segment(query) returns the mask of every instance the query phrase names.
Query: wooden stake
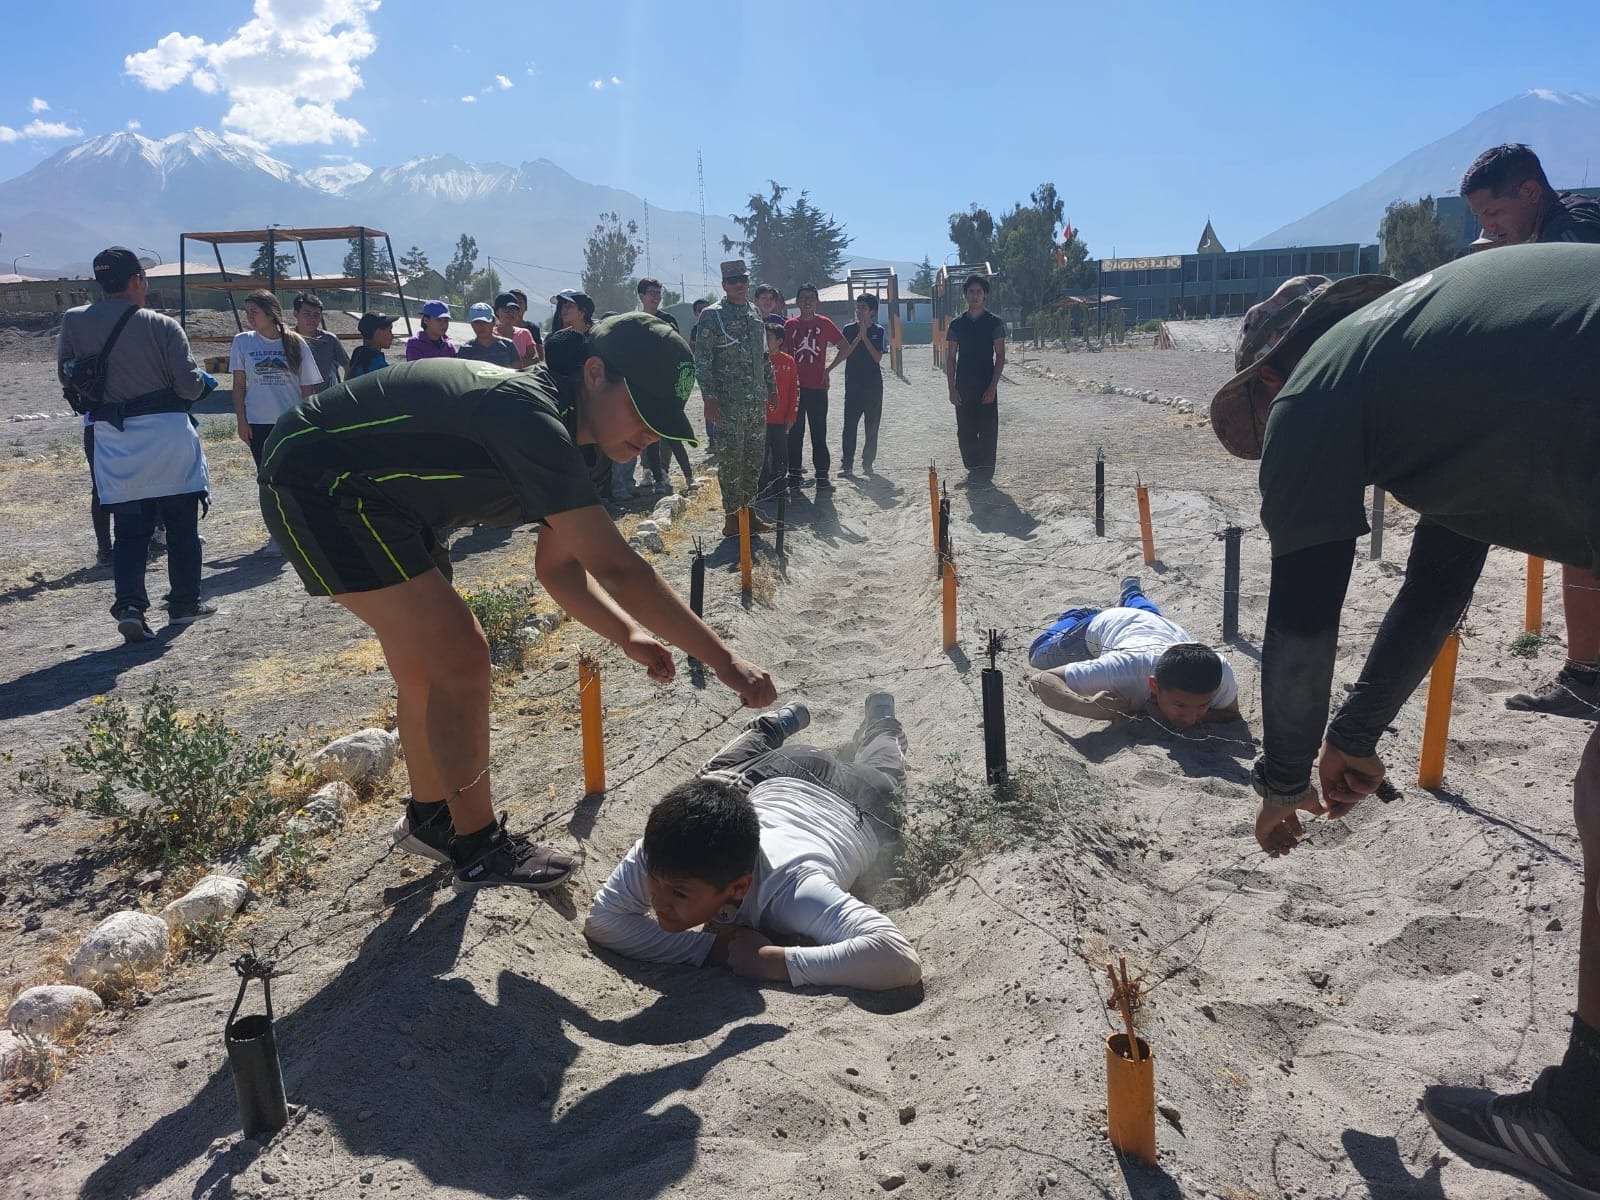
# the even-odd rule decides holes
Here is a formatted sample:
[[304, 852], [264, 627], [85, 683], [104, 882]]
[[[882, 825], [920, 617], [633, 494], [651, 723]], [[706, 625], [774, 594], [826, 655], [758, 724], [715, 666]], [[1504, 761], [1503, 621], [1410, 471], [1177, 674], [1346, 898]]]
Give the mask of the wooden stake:
[[1459, 650], [1459, 633], [1453, 630], [1446, 639], [1430, 672], [1427, 696], [1424, 729], [1419, 764], [1418, 785], [1427, 789], [1436, 789], [1443, 784], [1446, 750]]
[[748, 595], [752, 590], [753, 585], [752, 570], [751, 535], [750, 508], [743, 505], [739, 510], [738, 516], [740, 547], [741, 590]]
[[588, 655], [581, 655], [579, 661], [580, 710], [584, 766], [585, 794], [592, 795], [604, 793], [606, 789], [605, 760], [603, 733], [601, 686], [598, 660]]
[[1148, 566], [1156, 561], [1148, 488], [1139, 483], [1136, 487], [1136, 492], [1144, 561]]
[[957, 579], [953, 561], [947, 556], [943, 561], [943, 637], [944, 649], [948, 651], [955, 648], [958, 642], [957, 631]]
[[1527, 570], [1525, 604], [1525, 632], [1537, 634], [1542, 631], [1542, 609], [1545, 560], [1529, 554], [1527, 561]]

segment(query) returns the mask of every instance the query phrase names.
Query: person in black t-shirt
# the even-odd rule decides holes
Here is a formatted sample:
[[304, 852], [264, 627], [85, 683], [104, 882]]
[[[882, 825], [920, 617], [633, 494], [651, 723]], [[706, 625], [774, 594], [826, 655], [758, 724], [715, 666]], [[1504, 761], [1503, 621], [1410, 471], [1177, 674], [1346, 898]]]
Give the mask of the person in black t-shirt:
[[857, 320], [845, 326], [841, 332], [845, 340], [828, 369], [830, 373], [843, 361], [845, 365], [845, 381], [842, 444], [842, 475], [852, 476], [857, 426], [865, 417], [865, 436], [862, 454], [863, 473], [871, 476], [877, 450], [878, 433], [882, 415], [883, 383], [881, 360], [887, 348], [885, 329], [876, 322], [878, 300], [875, 295], [865, 294], [857, 300], [855, 308]]
[[945, 364], [950, 402], [956, 409], [958, 442], [965, 467], [974, 481], [985, 482], [992, 478], [995, 462], [998, 425], [997, 390], [1005, 362], [1005, 323], [985, 307], [990, 284], [984, 276], [973, 274], [967, 278], [962, 288], [969, 310], [951, 322], [946, 332]]

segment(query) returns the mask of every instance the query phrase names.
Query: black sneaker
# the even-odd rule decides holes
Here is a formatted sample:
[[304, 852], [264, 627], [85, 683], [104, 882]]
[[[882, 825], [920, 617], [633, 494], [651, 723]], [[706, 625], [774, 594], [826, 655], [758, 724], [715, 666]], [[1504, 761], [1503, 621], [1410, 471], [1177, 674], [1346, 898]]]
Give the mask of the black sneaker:
[[1561, 1117], [1550, 1108], [1547, 1097], [1558, 1067], [1551, 1066], [1541, 1073], [1529, 1092], [1501, 1096], [1485, 1089], [1439, 1086], [1426, 1089], [1421, 1107], [1438, 1136], [1447, 1146], [1534, 1181], [1569, 1200], [1600, 1200], [1600, 1156], [1588, 1151], [1572, 1134]]
[[503, 814], [498, 825], [491, 828], [491, 835], [474, 851], [470, 852], [470, 861], [461, 861], [464, 839], [458, 837], [452, 842], [451, 853], [457, 868], [453, 884], [454, 890], [458, 895], [485, 887], [506, 886], [542, 891], [554, 888], [566, 882], [575, 871], [578, 862], [572, 856], [548, 846], [535, 844], [526, 836], [509, 834], [505, 826], [506, 819]]
[[1567, 668], [1563, 668], [1554, 680], [1532, 693], [1517, 693], [1505, 701], [1506, 708], [1516, 711], [1538, 712], [1585, 720], [1600, 720], [1600, 675], [1586, 683], [1580, 679]]
[[127, 605], [113, 613], [119, 631], [127, 643], [136, 643], [155, 639], [156, 635], [147, 622], [144, 613], [134, 605]]
[[200, 619], [214, 615], [218, 612], [218, 605], [213, 601], [203, 599], [193, 605], [169, 606], [169, 624], [177, 625], [188, 624]]
[[431, 817], [420, 817], [413, 803], [408, 803], [392, 834], [393, 845], [396, 849], [423, 857], [438, 863], [451, 863], [450, 843], [455, 833], [447, 806], [440, 806]]
[[852, 464], [844, 464], [839, 473], [843, 478], [854, 478], [854, 472]]
[[820, 493], [834, 490], [834, 486], [830, 479], [825, 476], [818, 476], [816, 480], [816, 490]]

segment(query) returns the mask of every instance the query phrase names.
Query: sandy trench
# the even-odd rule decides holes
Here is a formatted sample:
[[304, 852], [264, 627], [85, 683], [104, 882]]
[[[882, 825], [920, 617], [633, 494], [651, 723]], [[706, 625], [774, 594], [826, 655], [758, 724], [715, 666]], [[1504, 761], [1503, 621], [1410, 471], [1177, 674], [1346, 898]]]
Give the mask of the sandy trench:
[[[707, 615], [815, 715], [815, 741], [844, 740], [870, 687], [895, 690], [912, 748], [912, 782], [982, 765], [977, 672], [982, 629], [1003, 629], [1012, 762], [1080, 764], [1098, 786], [1044, 845], [981, 860], [896, 916], [920, 948], [926, 981], [917, 995], [813, 994], [596, 956], [576, 932], [590, 894], [637, 834], [652, 800], [731, 735], [743, 718], [729, 692], [687, 678], [658, 690], [611, 654], [605, 669], [611, 792], [551, 824], [545, 835], [586, 855], [581, 884], [565, 902], [489, 893], [463, 904], [435, 877], [383, 854], [394, 803], [358, 809], [308, 892], [262, 905], [223, 955], [180, 965], [144, 1007], [100, 1019], [71, 1071], [40, 1097], [0, 1109], [0, 1196], [871, 1196], [898, 1172], [903, 1196], [1369, 1197], [1531, 1198], [1537, 1191], [1444, 1154], [1415, 1107], [1423, 1086], [1439, 1079], [1520, 1086], [1561, 1053], [1574, 992], [1579, 866], [1569, 787], [1587, 725], [1505, 712], [1500, 698], [1554, 672], [1559, 646], [1523, 661], [1505, 650], [1521, 626], [1522, 560], [1496, 550], [1477, 593], [1461, 664], [1445, 790], [1414, 788], [1422, 695], [1408, 704], [1381, 750], [1405, 798], [1316, 828], [1306, 849], [1275, 863], [1255, 850], [1245, 778], [1260, 720], [1257, 657], [1268, 570], [1251, 467], [1228, 459], [1196, 417], [1067, 384], [1078, 377], [1203, 399], [1227, 372], [1227, 355], [1139, 350], [1095, 355], [1025, 352], [1004, 389], [997, 489], [951, 488], [965, 661], [942, 654], [927, 497], [928, 461], [960, 480], [952, 417], [925, 348], [887, 386], [880, 476], [792, 506], [787, 568], [770, 599], [742, 606], [728, 545], [713, 552]], [[248, 728], [297, 727], [322, 738], [383, 717], [391, 692], [368, 637], [335, 606], [307, 598], [279, 560], [263, 560], [244, 447], [208, 439], [218, 499], [205, 532], [207, 573], [224, 613], [150, 649], [124, 649], [105, 613], [109, 581], [94, 570], [76, 425], [61, 419], [7, 423], [0, 492], [12, 535], [0, 553], [0, 629], [9, 647], [0, 677], [0, 786], [0, 979], [15, 985], [133, 893], [87, 822], [46, 813], [16, 785], [17, 767], [75, 733], [91, 697], [164, 678]], [[1128, 572], [1199, 638], [1219, 642], [1223, 525], [1244, 525], [1241, 642], [1231, 650], [1247, 721], [1188, 738], [1041, 715], [1022, 685], [1026, 632], [1067, 605], [1107, 601]], [[502, 684], [495, 713], [496, 794], [522, 825], [579, 805], [574, 657], [595, 639], [566, 628], [527, 676]], [[1122, 1166], [1103, 1138], [1104, 952], [1110, 946], [1159, 981], [1141, 1021], [1158, 1054], [1158, 1089], [1181, 1113], [1181, 1131], [1162, 1121], [1160, 1170]], [[237, 982], [225, 962], [245, 939], [281, 947], [277, 1035], [298, 1121], [268, 1149], [241, 1142], [219, 1034]], [[1336, 683], [1352, 681], [1402, 569], [1410, 521], [1391, 507], [1383, 562], [1358, 554]], [[532, 534], [470, 538], [456, 567], [461, 584], [531, 576]], [[55, 410], [48, 364], [0, 365], [0, 415]], [[1132, 489], [1135, 475], [1151, 487], [1159, 564], [1141, 565]], [[1105, 447], [1109, 536], [1092, 533], [1093, 459]], [[682, 541], [657, 563], [686, 591], [688, 550]], [[1550, 585], [1546, 617], [1559, 633], [1559, 590]]]

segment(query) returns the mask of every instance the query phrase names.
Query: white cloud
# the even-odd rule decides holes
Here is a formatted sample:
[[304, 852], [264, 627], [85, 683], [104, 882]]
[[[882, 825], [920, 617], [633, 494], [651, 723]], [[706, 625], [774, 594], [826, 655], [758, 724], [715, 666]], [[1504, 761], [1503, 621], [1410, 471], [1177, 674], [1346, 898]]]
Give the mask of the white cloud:
[[41, 139], [56, 139], [83, 136], [83, 129], [61, 122], [48, 122], [36, 120], [24, 127], [22, 131], [23, 136]]
[[44, 99], [37, 97], [31, 99], [29, 107], [30, 113], [36, 114], [49, 111], [50, 105]]
[[11, 127], [4, 125], [0, 125], [0, 144], [14, 142], [20, 139], [22, 135], [18, 131]]
[[254, 0], [254, 17], [221, 42], [209, 43], [197, 36], [169, 33], [151, 48], [125, 57], [125, 73], [149, 90], [166, 91], [186, 81], [204, 94], [225, 94], [231, 104], [221, 122], [230, 136], [257, 146], [343, 142], [357, 145], [366, 131], [359, 121], [340, 113], [337, 106], [363, 85], [358, 65], [375, 51], [377, 42], [367, 20], [381, 0]]
[[497, 74], [494, 81], [496, 86], [503, 90], [508, 90], [514, 87], [513, 83], [505, 74]]
[[126, 123], [126, 128], [130, 131], [136, 131], [142, 128], [142, 123], [137, 119], [129, 119]]
[[597, 90], [603, 89], [605, 85], [605, 81], [601, 79], [595, 79], [590, 81], [589, 85], [592, 89]]
[[609, 86], [615, 87], [622, 86], [624, 81], [616, 75], [613, 75], [608, 78], [594, 79], [589, 82], [589, 86], [595, 90], [602, 90]]
[[610, 83], [614, 86], [620, 86], [623, 84], [623, 80], [617, 76], [614, 75], [610, 77]]
[[536, 64], [530, 62], [525, 68], [524, 74], [530, 77], [534, 77], [536, 74]]
[[470, 95], [465, 95], [460, 98], [460, 103], [472, 104], [477, 102], [477, 96], [468, 94]]

